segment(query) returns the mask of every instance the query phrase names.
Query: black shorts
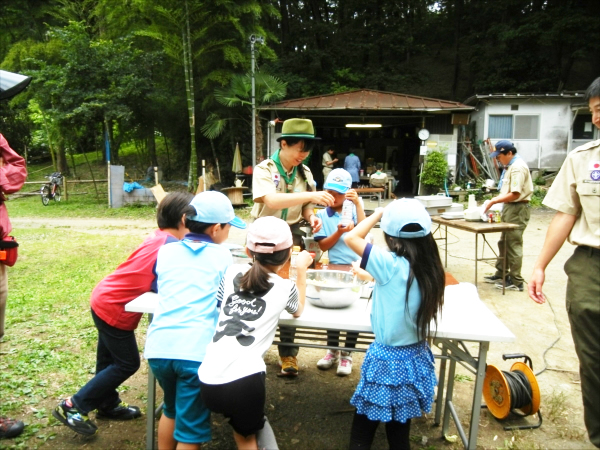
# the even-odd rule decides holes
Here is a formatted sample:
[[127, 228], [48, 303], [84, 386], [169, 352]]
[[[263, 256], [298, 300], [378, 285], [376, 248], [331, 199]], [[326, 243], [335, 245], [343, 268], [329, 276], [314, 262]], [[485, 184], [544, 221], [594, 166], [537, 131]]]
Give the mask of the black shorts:
[[265, 420], [264, 410], [266, 395], [265, 372], [259, 372], [228, 383], [217, 385], [206, 384], [201, 382], [201, 397], [207, 407], [213, 412], [223, 414], [229, 421], [235, 432], [245, 437], [256, 433], [263, 428]]

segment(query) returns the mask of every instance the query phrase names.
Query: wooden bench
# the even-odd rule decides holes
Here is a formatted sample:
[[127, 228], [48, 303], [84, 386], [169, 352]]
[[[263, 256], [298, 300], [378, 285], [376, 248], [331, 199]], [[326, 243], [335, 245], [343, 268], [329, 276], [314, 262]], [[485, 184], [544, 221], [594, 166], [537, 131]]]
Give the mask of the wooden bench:
[[[372, 196], [372, 194], [376, 194], [376, 195], [378, 199], [378, 207], [382, 207], [381, 203], [382, 193], [386, 190], [383, 188], [357, 188], [355, 190], [359, 196]], [[367, 195], [362, 195], [365, 194]]]

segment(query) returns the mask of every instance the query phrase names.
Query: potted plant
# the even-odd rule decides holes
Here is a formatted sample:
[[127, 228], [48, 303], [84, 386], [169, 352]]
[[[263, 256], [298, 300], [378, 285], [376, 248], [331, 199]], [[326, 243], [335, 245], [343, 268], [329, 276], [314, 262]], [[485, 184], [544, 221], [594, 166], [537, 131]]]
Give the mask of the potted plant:
[[436, 193], [444, 187], [444, 181], [447, 175], [448, 169], [448, 164], [446, 158], [445, 153], [439, 150], [431, 150], [426, 156], [425, 161], [421, 175], [421, 182], [425, 189], [427, 195]]

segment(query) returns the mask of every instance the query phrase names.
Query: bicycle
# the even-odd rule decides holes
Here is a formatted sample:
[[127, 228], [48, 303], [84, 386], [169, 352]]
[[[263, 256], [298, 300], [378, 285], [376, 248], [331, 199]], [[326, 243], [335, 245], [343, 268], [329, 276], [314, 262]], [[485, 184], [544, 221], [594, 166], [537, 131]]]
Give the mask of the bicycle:
[[54, 199], [55, 202], [61, 202], [61, 190], [60, 185], [62, 182], [62, 174], [59, 172], [55, 172], [50, 175], [45, 177], [50, 181], [47, 184], [43, 185], [40, 192], [43, 205], [46, 206], [49, 204], [50, 199]]

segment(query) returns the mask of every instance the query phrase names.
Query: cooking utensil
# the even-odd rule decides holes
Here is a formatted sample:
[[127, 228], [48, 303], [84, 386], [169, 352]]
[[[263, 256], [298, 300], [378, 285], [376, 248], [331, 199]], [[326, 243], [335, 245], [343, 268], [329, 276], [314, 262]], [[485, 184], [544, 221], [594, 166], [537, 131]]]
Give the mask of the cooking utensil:
[[368, 282], [359, 280], [350, 272], [335, 270], [307, 270], [307, 282], [306, 297], [309, 302], [315, 306], [334, 309], [347, 307], [360, 298], [362, 287]]

